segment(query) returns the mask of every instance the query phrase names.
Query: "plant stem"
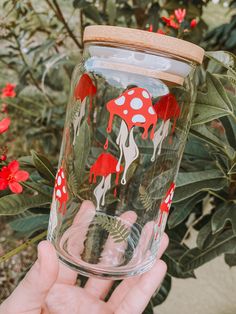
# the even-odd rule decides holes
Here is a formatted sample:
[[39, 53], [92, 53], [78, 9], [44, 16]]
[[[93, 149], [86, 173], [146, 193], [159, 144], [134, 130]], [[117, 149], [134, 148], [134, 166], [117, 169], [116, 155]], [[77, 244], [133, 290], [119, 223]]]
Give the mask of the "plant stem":
[[104, 15], [106, 13], [107, 1], [108, 0], [103, 0], [103, 4], [102, 11]]
[[35, 118], [39, 117], [37, 116], [39, 115], [35, 114], [28, 110], [22, 107], [17, 105], [17, 104], [12, 103], [8, 101], [5, 101], [7, 105], [9, 105], [16, 108], [17, 109], [22, 111]]
[[59, 21], [61, 21], [61, 22], [67, 31], [69, 35], [75, 43], [79, 49], [82, 49], [82, 45], [81, 45], [72, 31], [66, 21], [63, 15], [59, 5], [58, 4], [56, 0], [52, 0], [52, 1], [54, 5], [53, 7], [52, 3], [49, 1], [51, 0], [46, 0], [46, 1], [49, 6], [54, 12]]
[[26, 248], [39, 241], [46, 237], [47, 233], [47, 231], [43, 231], [43, 232], [29, 240], [28, 240], [16, 248], [8, 252], [2, 256], [0, 258], [0, 263], [4, 262], [9, 259], [18, 254], [22, 251], [26, 249]]
[[[13, 35], [13, 36], [16, 42], [17, 46], [18, 49], [22, 60], [25, 66], [28, 70], [30, 77], [37, 89], [41, 92], [43, 92], [38, 82], [35, 78], [32, 71], [31, 70], [30, 66], [29, 66], [27, 61], [25, 57], [23, 52], [22, 52], [20, 44], [18, 39], [14, 32]], [[54, 105], [50, 98], [50, 97], [45, 94], [44, 95], [49, 104], [53, 106]]]
[[225, 202], [227, 202], [227, 200], [218, 194], [212, 191], [208, 191], [208, 193], [214, 196], [219, 199], [220, 199]]
[[80, 13], [80, 32], [81, 36], [82, 50], [84, 48], [83, 39], [84, 26], [83, 25], [83, 11], [81, 8]]
[[35, 79], [33, 74], [31, 70], [23, 53], [21, 49], [21, 47], [18, 39], [16, 35], [15, 34], [14, 32], [13, 35], [16, 42], [18, 49], [19, 52], [22, 60], [26, 68], [28, 69], [30, 77], [34, 84], [38, 89], [38, 90], [42, 91], [40, 86], [39, 85], [39, 84], [36, 79]]

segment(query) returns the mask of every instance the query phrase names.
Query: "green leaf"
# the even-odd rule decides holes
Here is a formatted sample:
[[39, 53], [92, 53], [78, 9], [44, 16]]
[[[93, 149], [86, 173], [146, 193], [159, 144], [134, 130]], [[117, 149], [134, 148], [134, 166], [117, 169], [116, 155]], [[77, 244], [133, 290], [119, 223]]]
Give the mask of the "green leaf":
[[151, 301], [150, 301], [145, 309], [142, 314], [154, 314], [153, 307], [153, 305]]
[[195, 269], [199, 267], [220, 255], [226, 253], [236, 253], [236, 236], [233, 232], [232, 230], [228, 230], [224, 232], [219, 236], [218, 235], [217, 241], [211, 246], [204, 250], [202, 250], [198, 248], [194, 248], [186, 252], [180, 260], [183, 266], [186, 271], [190, 271]]
[[227, 253], [225, 255], [225, 262], [231, 267], [236, 266], [236, 253], [233, 254]]
[[31, 103], [33, 102], [37, 102], [37, 105], [42, 107], [45, 101], [45, 97], [43, 93], [39, 90], [38, 90], [36, 86], [32, 85], [27, 85], [27, 86], [23, 88], [20, 92], [17, 97], [21, 100], [27, 102]]
[[192, 125], [202, 124], [227, 115], [233, 115], [233, 109], [232, 104], [221, 82], [213, 75], [208, 72], [206, 77], [207, 89], [207, 93], [203, 93], [199, 92], [197, 96], [192, 122]]
[[181, 257], [188, 251], [188, 248], [182, 245], [178, 242], [172, 239], [170, 239], [169, 245], [162, 259], [166, 262], [168, 270], [168, 274], [174, 277], [179, 278], [186, 278], [195, 277], [193, 272], [187, 272], [183, 265], [180, 261]]
[[174, 202], [178, 202], [182, 200], [186, 199], [192, 196], [201, 191], [214, 190], [214, 191], [222, 189], [223, 187], [227, 185], [227, 180], [221, 172], [215, 169], [216, 170], [208, 170], [196, 172], [187, 172], [189, 173], [181, 172], [179, 173], [177, 179], [177, 186], [175, 192], [174, 198]]
[[[233, 149], [236, 150], [236, 125], [235, 120], [230, 116], [225, 117], [221, 118], [221, 121], [224, 127], [227, 139], [228, 142]], [[234, 102], [236, 106], [236, 96]]]
[[212, 245], [215, 240], [215, 238], [212, 234], [211, 221], [210, 221], [204, 225], [200, 230], [197, 237], [197, 244], [198, 248], [202, 250], [205, 249], [211, 245]]
[[73, 7], [76, 8], [82, 9], [90, 5], [90, 2], [89, 2], [85, 0], [74, 0], [73, 3]]
[[236, 174], [236, 163], [234, 163], [232, 167], [230, 169], [228, 173], [228, 174], [233, 175], [231, 174]]
[[29, 235], [29, 233], [31, 234], [34, 232], [41, 230], [47, 229], [49, 219], [49, 215], [45, 214], [34, 214], [36, 215], [32, 215], [25, 217], [16, 219], [10, 222], [9, 224], [12, 229], [17, 232]]
[[172, 282], [171, 275], [170, 277], [167, 273], [161, 285], [160, 289], [156, 291], [156, 292], [153, 296], [151, 300], [154, 306], [156, 306], [162, 304], [166, 299], [167, 298], [169, 293], [171, 289], [171, 280]]
[[42, 182], [40, 184], [35, 182], [24, 182], [24, 186], [30, 189], [35, 192], [39, 192], [37, 193], [42, 194], [48, 196], [52, 198], [53, 188], [49, 186], [44, 185]]
[[94, 22], [98, 24], [101, 24], [102, 23], [102, 19], [100, 14], [97, 8], [93, 5], [90, 5], [85, 7], [84, 6], [83, 11], [86, 17], [90, 19]]
[[40, 194], [39, 195], [31, 196], [23, 194], [11, 194], [13, 195], [8, 195], [1, 198], [0, 205], [0, 215], [14, 215], [19, 214], [23, 212], [28, 209], [37, 207], [51, 203], [51, 196], [48, 196]]
[[199, 138], [212, 146], [213, 146], [218, 149], [231, 159], [234, 157], [234, 150], [229, 144], [226, 136], [224, 133], [221, 137], [216, 135], [215, 131], [214, 133], [214, 128], [211, 128], [207, 125], [198, 125], [197, 126], [193, 126], [190, 130], [191, 134]]
[[230, 222], [232, 226], [233, 230], [233, 231], [236, 235], [236, 204], [235, 204], [232, 202], [224, 204], [214, 213], [214, 214], [211, 221], [212, 223], [212, 229], [213, 233], [219, 232], [219, 231], [223, 230], [224, 227], [227, 222]]
[[90, 128], [86, 120], [81, 125], [78, 137], [76, 138], [76, 142], [74, 148], [74, 156], [75, 154], [74, 164], [75, 174], [80, 185], [83, 182], [84, 174], [86, 168], [86, 164], [90, 150], [91, 142], [90, 132]]
[[171, 213], [168, 219], [168, 225], [170, 229], [173, 228], [174, 228], [186, 219], [189, 215], [196, 205], [197, 203], [201, 202], [204, 197], [205, 197], [206, 193], [202, 192], [204, 193], [198, 193], [191, 198], [188, 199], [177, 203], [175, 202], [173, 205], [174, 209]]
[[230, 34], [225, 43], [226, 50], [230, 50], [235, 48], [236, 44], [236, 29], [233, 29]]
[[55, 180], [55, 176], [56, 174], [54, 169], [50, 162], [44, 155], [40, 154], [33, 150], [31, 150], [31, 154], [33, 159], [33, 162], [37, 170], [42, 177], [43, 178], [54, 184]]
[[107, 3], [107, 4], [108, 20], [110, 25], [114, 25], [116, 17], [117, 12], [116, 5], [116, 1], [112, 0], [108, 0]]
[[210, 160], [209, 150], [205, 143], [201, 138], [194, 136], [190, 133], [188, 137], [188, 139], [185, 146], [184, 154], [183, 158], [187, 158], [193, 160], [197, 159], [202, 160]]
[[209, 51], [205, 53], [206, 56], [211, 59], [218, 63], [222, 66], [235, 73], [234, 68], [236, 64], [236, 57], [232, 53], [224, 51]]
[[20, 163], [23, 166], [28, 168], [32, 168], [34, 169], [35, 167], [33, 161], [32, 156], [23, 156], [17, 159]]

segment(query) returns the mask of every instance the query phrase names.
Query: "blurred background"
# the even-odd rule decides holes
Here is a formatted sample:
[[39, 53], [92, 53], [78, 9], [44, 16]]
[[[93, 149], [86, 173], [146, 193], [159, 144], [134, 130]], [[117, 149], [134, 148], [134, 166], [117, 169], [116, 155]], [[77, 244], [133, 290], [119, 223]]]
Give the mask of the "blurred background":
[[[24, 185], [24, 192], [17, 196], [6, 190], [0, 191], [0, 302], [8, 296], [32, 264], [36, 257], [36, 242], [45, 237], [49, 214], [50, 202], [53, 189], [53, 180], [49, 175], [55, 172], [60, 147], [67, 101], [70, 89], [70, 80], [74, 66], [79, 62], [83, 49], [82, 37], [85, 26], [93, 24], [104, 24], [136, 28], [185, 39], [201, 46], [208, 51], [205, 62], [197, 73], [196, 82], [198, 89], [197, 105], [202, 111], [193, 122], [180, 171], [184, 185], [178, 188], [177, 183], [177, 195], [184, 190], [184, 196], [180, 201], [173, 204], [167, 230], [171, 241], [169, 248], [163, 259], [168, 263], [168, 273], [159, 292], [154, 296], [144, 313], [172, 313], [213, 314], [231, 314], [236, 313], [235, 297], [236, 271], [233, 267], [236, 263], [236, 160], [235, 156], [236, 142], [236, 121], [235, 117], [236, 103], [236, 70], [235, 66], [236, 38], [236, 1], [204, 0], [127, 0], [21, 0], [0, 0], [0, 87], [1, 91], [0, 114], [0, 121], [7, 117], [11, 122], [9, 130], [0, 135], [0, 167], [17, 158], [21, 167], [30, 173], [30, 182]], [[190, 179], [185, 173], [195, 173]], [[204, 96], [207, 91], [211, 97]], [[207, 112], [204, 105], [211, 109]]]

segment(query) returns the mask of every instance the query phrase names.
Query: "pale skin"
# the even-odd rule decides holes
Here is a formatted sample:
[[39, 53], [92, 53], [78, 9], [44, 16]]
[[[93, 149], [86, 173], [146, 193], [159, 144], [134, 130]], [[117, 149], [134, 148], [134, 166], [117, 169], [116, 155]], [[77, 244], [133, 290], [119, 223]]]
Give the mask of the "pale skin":
[[156, 262], [151, 270], [140, 276], [123, 280], [113, 293], [106, 303], [104, 300], [114, 282], [107, 280], [103, 280], [95, 278], [89, 278], [84, 288], [76, 286], [77, 273], [63, 265], [59, 262], [53, 245], [47, 241], [42, 241], [38, 246], [38, 259], [24, 278], [8, 299], [5, 300], [0, 307], [0, 314], [63, 314], [67, 313], [74, 314], [85, 314], [89, 313], [94, 314], [141, 314], [145, 308], [153, 294], [160, 285], [165, 275], [167, 267], [165, 263], [160, 259], [168, 244], [168, 237], [164, 235], [161, 244]]

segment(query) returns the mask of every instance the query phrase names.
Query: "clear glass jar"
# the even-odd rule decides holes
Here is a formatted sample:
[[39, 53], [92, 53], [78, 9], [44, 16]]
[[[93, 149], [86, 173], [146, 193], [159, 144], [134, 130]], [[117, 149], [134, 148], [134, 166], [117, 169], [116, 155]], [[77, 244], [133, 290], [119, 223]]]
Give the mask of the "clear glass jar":
[[85, 29], [85, 47], [82, 61], [74, 70], [71, 93], [68, 105], [63, 138], [51, 209], [48, 238], [54, 245], [61, 261], [84, 275], [118, 279], [142, 273], [150, 268], [155, 260], [166, 223], [174, 192], [176, 178], [190, 125], [195, 93], [193, 82], [194, 71], [197, 64], [201, 63], [204, 53], [202, 49], [190, 43], [167, 36], [136, 30], [105, 26], [91, 26]]

